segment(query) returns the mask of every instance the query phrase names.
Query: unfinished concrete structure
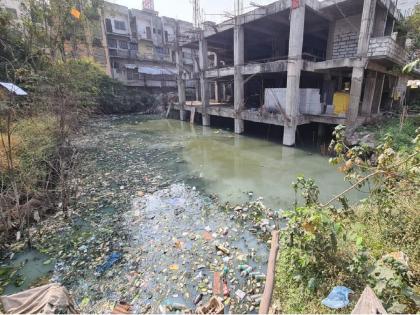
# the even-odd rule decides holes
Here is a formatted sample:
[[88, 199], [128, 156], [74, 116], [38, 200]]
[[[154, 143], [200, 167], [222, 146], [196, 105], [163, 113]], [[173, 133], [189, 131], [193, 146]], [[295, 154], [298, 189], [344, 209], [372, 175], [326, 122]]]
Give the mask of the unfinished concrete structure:
[[[174, 108], [180, 111], [180, 118], [184, 120], [189, 112], [202, 114], [202, 125], [210, 126], [212, 116], [233, 118], [235, 133], [244, 132], [244, 121], [249, 121], [284, 126], [283, 141], [284, 145], [294, 145], [297, 126], [314, 122], [325, 124], [346, 124], [351, 127], [357, 126], [404, 97], [405, 90], [398, 91], [399, 82], [404, 81], [395, 69], [407, 62], [407, 53], [394, 32], [395, 23], [402, 17], [392, 0], [280, 0], [241, 15], [217, 25], [208, 23], [197, 39], [183, 46], [199, 50], [199, 60], [193, 72], [181, 71], [178, 80], [179, 102]], [[342, 114], [332, 114], [333, 97], [337, 91], [347, 92], [349, 96], [348, 109]], [[182, 91], [187, 81], [199, 82], [201, 94], [194, 100], [185, 100]], [[282, 96], [276, 111], [269, 108], [267, 90]], [[313, 91], [319, 91], [319, 110], [310, 110], [313, 99]], [[177, 60], [182, 64], [182, 57]]]

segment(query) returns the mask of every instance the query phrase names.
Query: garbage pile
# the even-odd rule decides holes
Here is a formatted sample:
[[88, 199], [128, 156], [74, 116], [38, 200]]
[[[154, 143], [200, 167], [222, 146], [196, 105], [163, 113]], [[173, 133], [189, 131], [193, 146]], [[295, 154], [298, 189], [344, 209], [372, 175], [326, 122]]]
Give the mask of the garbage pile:
[[151, 313], [192, 312], [197, 309], [213, 305], [217, 309], [221, 306], [210, 301], [213, 296], [218, 296], [224, 308], [224, 312], [241, 313], [256, 312], [263, 292], [269, 248], [270, 231], [275, 227], [279, 214], [264, 207], [261, 199], [242, 205], [220, 205], [215, 198], [205, 195], [197, 189], [177, 180], [176, 174], [168, 170], [167, 164], [180, 160], [180, 149], [177, 144], [161, 145], [166, 140], [161, 137], [158, 142], [154, 134], [143, 134], [139, 137], [132, 122], [125, 126], [125, 121], [116, 118], [97, 121], [86, 135], [81, 135], [75, 142], [80, 152], [81, 168], [73, 183], [77, 190], [77, 197], [72, 204], [68, 219], [61, 211], [31, 230], [32, 243], [42, 253], [48, 255], [55, 266], [51, 281], [62, 283], [74, 297], [82, 313], [109, 313], [118, 305], [128, 305], [132, 313]]

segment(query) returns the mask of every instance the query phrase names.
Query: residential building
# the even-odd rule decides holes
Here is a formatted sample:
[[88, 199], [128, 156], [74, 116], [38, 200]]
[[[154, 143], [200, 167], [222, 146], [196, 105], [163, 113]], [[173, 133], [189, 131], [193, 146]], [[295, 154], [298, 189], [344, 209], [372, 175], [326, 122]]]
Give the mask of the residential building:
[[183, 46], [193, 49], [199, 49], [199, 68], [193, 74], [182, 76], [178, 83], [179, 91], [188, 81], [200, 79], [201, 101], [187, 102], [181, 92], [179, 104], [174, 107], [179, 110], [181, 119], [185, 119], [190, 111], [192, 117], [201, 117], [202, 125], [209, 126], [211, 116], [230, 118], [236, 133], [243, 133], [246, 122], [269, 124], [283, 126], [283, 144], [294, 146], [297, 126], [312, 123], [335, 125], [344, 124], [350, 131], [360, 124], [373, 118], [379, 114], [403, 103], [406, 90], [407, 77], [401, 75], [398, 70], [408, 61], [404, 38], [397, 33], [395, 26], [403, 17], [392, 0], [280, 0], [235, 17], [222, 23], [205, 28], [198, 40], [193, 40]]
[[[114, 3], [104, 2], [103, 15], [105, 26], [108, 51], [112, 77], [129, 86], [144, 88], [152, 92], [173, 91], [177, 90], [177, 74], [180, 70], [176, 63], [178, 49], [183, 59], [182, 71], [188, 71], [192, 72], [195, 55], [194, 49], [188, 48], [179, 48], [186, 40], [190, 40], [194, 37], [193, 24], [166, 17], [160, 17], [157, 12], [149, 8], [141, 10], [128, 8]], [[193, 94], [194, 84], [189, 84], [186, 89]]]

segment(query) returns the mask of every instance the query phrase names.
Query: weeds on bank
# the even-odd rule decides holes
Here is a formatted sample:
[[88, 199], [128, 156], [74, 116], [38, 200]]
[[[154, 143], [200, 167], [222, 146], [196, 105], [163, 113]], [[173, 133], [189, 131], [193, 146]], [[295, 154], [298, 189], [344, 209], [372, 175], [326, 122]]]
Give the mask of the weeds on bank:
[[[341, 285], [347, 286], [356, 292], [354, 298], [358, 296], [367, 284], [372, 287], [388, 311], [397, 313], [416, 312], [419, 306], [419, 260], [420, 246], [418, 241], [420, 234], [419, 186], [420, 158], [420, 128], [411, 146], [402, 151], [396, 151], [393, 137], [387, 133], [382, 143], [372, 153], [369, 148], [361, 146], [347, 147], [344, 140], [344, 127], [338, 126], [334, 133], [335, 138], [330, 147], [337, 155], [329, 161], [334, 165], [338, 166], [351, 186], [348, 190], [324, 203], [319, 202], [319, 189], [313, 180], [300, 177], [293, 185], [296, 194], [301, 194], [305, 202], [302, 206], [295, 203], [295, 208], [285, 213], [287, 224], [281, 235], [281, 246], [276, 283], [277, 290], [276, 297], [282, 312], [293, 313], [332, 312], [321, 306], [321, 301], [334, 286]], [[352, 189], [363, 189], [369, 192], [368, 198], [352, 207], [345, 194]], [[349, 307], [354, 306], [354, 299]]]

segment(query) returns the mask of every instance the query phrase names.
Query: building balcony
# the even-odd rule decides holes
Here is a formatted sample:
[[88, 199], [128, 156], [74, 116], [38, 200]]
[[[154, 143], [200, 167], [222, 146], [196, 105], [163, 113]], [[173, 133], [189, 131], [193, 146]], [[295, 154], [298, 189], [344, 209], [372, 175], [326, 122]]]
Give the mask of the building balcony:
[[107, 29], [106, 33], [109, 38], [117, 37], [121, 37], [130, 38], [130, 34], [127, 32], [128, 33], [123, 32], [119, 33], [120, 32], [108, 31]]
[[139, 58], [138, 53], [138, 51], [132, 50], [126, 50], [122, 49], [110, 48], [109, 51], [110, 57], [118, 58], [137, 59]]
[[402, 65], [406, 64], [408, 61], [408, 54], [404, 47], [398, 44], [394, 39], [389, 36], [382, 37], [375, 37], [370, 39], [369, 46], [368, 57], [374, 59], [385, 59], [397, 64]]

